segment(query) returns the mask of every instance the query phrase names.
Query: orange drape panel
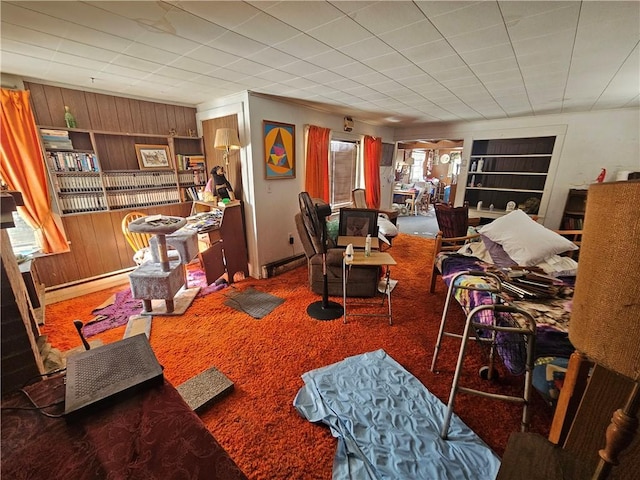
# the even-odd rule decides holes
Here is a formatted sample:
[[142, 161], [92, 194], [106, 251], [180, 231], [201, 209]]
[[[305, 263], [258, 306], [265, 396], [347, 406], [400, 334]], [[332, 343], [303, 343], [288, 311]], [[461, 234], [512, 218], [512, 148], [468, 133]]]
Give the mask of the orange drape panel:
[[308, 131], [307, 140], [305, 189], [312, 198], [320, 198], [329, 204], [329, 172], [328, 167], [329, 163], [330, 129], [316, 126], [310, 126]]
[[382, 152], [382, 145], [381, 138], [377, 138], [369, 136], [365, 136], [364, 141], [364, 171], [365, 193], [366, 201], [368, 208], [378, 209], [380, 206], [381, 187], [380, 180], [380, 163]]
[[0, 174], [10, 189], [22, 192], [25, 207], [18, 207], [20, 213], [27, 223], [35, 230], [35, 234], [43, 253], [54, 253], [70, 251], [61, 225], [60, 218], [51, 211], [47, 176], [38, 139], [38, 134], [29, 100], [30, 92], [1, 89], [1, 141]]

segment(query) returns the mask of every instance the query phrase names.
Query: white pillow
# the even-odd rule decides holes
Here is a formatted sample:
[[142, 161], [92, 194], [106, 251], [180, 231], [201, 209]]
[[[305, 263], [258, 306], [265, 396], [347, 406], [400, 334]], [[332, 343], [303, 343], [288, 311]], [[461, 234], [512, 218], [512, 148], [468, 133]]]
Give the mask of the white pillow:
[[574, 243], [554, 232], [537, 223], [521, 210], [515, 210], [508, 214], [495, 220], [479, 229], [479, 233], [484, 235], [494, 242], [500, 244], [508, 255], [520, 266], [533, 266], [556, 254], [578, 249]]

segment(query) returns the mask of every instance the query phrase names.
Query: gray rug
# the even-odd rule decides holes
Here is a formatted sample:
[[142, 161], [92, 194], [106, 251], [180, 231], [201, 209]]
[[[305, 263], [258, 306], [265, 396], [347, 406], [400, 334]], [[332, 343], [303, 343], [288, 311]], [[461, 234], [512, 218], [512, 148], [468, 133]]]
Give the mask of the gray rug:
[[224, 302], [224, 304], [236, 310], [244, 312], [256, 319], [260, 319], [268, 314], [279, 305], [284, 302], [284, 299], [278, 297], [264, 292], [263, 293], [250, 287], [240, 292], [238, 291], [232, 291], [226, 294], [227, 298]]
[[176, 388], [190, 408], [195, 411], [199, 411], [212, 402], [233, 390], [234, 384], [221, 372], [214, 367], [212, 367], [207, 370], [193, 377], [180, 385]]

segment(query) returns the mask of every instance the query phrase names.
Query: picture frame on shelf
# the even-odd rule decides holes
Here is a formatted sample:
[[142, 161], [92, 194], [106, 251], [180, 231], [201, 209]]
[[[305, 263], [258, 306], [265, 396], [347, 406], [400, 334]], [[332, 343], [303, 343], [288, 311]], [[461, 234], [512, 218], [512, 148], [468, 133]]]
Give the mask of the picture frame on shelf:
[[378, 235], [378, 214], [377, 210], [371, 209], [349, 208], [341, 208], [339, 220], [339, 236], [348, 236], [365, 237], [370, 234], [375, 239]]
[[155, 170], [172, 169], [171, 157], [168, 145], [135, 144], [135, 149], [140, 169], [151, 169]]
[[274, 179], [288, 179], [296, 177], [295, 138], [295, 125], [265, 120], [264, 119], [263, 124], [264, 152], [265, 158], [265, 177], [267, 180]]

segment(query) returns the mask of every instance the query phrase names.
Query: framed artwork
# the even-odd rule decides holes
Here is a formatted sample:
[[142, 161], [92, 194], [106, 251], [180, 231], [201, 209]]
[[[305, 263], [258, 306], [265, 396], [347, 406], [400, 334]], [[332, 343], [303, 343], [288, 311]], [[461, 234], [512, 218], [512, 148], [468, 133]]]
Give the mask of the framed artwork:
[[265, 179], [284, 179], [295, 178], [295, 125], [263, 120], [263, 131], [265, 158]]
[[377, 224], [378, 214], [377, 210], [371, 209], [345, 208], [340, 209], [339, 228], [339, 236], [350, 236], [365, 237], [369, 234], [375, 239], [378, 235], [378, 226]]
[[135, 144], [136, 153], [140, 169], [172, 169], [172, 164], [170, 158], [170, 153], [168, 145], [157, 145]]

